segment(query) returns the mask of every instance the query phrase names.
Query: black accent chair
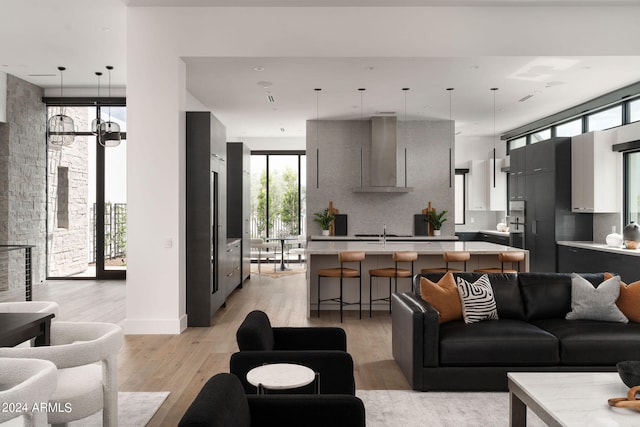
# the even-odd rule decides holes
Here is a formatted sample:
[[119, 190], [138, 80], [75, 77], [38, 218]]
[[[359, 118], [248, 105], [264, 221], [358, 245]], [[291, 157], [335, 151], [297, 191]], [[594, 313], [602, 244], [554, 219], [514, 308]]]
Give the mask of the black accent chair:
[[[256, 367], [270, 363], [295, 363], [309, 367], [319, 374], [320, 394], [346, 394], [355, 395], [355, 382], [353, 372], [353, 360], [350, 354], [346, 352], [346, 334], [342, 328], [332, 327], [272, 327], [268, 317], [264, 312], [256, 310], [249, 313], [239, 328], [236, 335], [239, 351], [233, 354], [230, 361], [230, 371], [239, 378], [248, 394], [256, 394], [256, 387], [248, 383], [246, 376], [247, 372]], [[314, 384], [292, 390], [286, 390], [286, 394], [297, 393], [314, 393]]]
[[355, 396], [345, 395], [246, 395], [239, 379], [234, 374], [221, 373], [214, 376], [207, 381], [178, 424], [179, 427], [246, 427], [273, 426], [286, 427], [290, 426], [323, 427], [330, 426], [360, 427], [365, 426], [365, 410], [363, 402]]

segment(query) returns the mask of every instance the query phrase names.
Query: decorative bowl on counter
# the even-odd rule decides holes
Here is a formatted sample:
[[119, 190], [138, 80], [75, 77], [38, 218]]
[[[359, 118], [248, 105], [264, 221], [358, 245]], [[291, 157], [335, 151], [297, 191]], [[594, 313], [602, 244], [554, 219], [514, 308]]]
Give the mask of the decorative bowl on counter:
[[502, 232], [508, 232], [509, 230], [509, 226], [508, 226], [504, 223], [498, 223], [496, 229], [497, 227], [497, 231]]
[[622, 245], [624, 241], [622, 235], [621, 235], [617, 233], [612, 233], [606, 236], [606, 244], [610, 247], [615, 247], [620, 248]]

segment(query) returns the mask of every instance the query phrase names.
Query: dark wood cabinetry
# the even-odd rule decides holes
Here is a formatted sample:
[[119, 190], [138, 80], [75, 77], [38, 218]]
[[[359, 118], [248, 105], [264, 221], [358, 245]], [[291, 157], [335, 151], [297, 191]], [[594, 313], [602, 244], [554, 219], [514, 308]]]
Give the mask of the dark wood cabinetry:
[[241, 239], [241, 253], [240, 262], [241, 278], [240, 283], [249, 278], [250, 274], [250, 165], [250, 150], [248, 146], [243, 143], [237, 142], [229, 142], [227, 145], [227, 162], [228, 166], [227, 175], [227, 237]]
[[630, 283], [640, 279], [640, 257], [632, 255], [626, 255], [622, 254], [596, 250], [559, 245], [558, 248], [558, 271], [569, 273], [573, 272], [580, 273], [610, 272], [620, 275], [623, 281]]
[[530, 271], [557, 272], [556, 242], [560, 240], [592, 240], [593, 219], [591, 214], [575, 214], [571, 212], [571, 138], [553, 138], [511, 151], [510, 182], [510, 200], [525, 200], [525, 248], [530, 251]]
[[222, 257], [226, 249], [226, 167], [225, 163], [226, 151], [226, 129], [210, 112], [186, 112], [186, 306], [188, 326], [210, 326], [215, 313], [225, 302], [225, 295], [220, 265]]

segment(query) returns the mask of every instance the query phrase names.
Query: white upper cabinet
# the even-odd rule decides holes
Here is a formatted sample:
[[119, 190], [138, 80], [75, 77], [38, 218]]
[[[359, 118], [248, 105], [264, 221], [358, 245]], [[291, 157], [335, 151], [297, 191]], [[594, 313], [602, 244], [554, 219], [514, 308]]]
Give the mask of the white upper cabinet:
[[596, 132], [582, 134], [572, 137], [571, 167], [572, 171], [572, 211], [578, 213], [582, 212], [589, 213], [608, 213], [620, 211], [620, 175], [621, 154], [616, 152], [612, 151], [612, 136], [616, 136], [611, 132]]
[[496, 159], [495, 176], [495, 187], [494, 184], [494, 176], [493, 159], [488, 160], [474, 160], [470, 162], [469, 188], [468, 192], [469, 196], [469, 205], [468, 210], [475, 211], [505, 211], [507, 195], [506, 192], [506, 184], [507, 178], [505, 173], [501, 171], [503, 159]]

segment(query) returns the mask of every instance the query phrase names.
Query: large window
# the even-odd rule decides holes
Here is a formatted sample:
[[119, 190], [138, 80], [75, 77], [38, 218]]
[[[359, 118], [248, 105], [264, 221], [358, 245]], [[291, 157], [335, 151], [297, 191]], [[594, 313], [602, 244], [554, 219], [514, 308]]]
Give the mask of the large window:
[[541, 141], [547, 140], [551, 138], [551, 129], [545, 129], [531, 134], [530, 137], [530, 144], [533, 144], [538, 142]]
[[625, 223], [631, 221], [638, 223], [640, 223], [640, 152], [633, 152], [625, 154]]
[[629, 122], [633, 122], [640, 121], [640, 99], [637, 100], [629, 102], [628, 106], [629, 112]]
[[[97, 106], [95, 101], [80, 100], [78, 105], [65, 105], [65, 114], [73, 118], [76, 134], [74, 142], [67, 146], [47, 145], [47, 278], [124, 278], [126, 266], [127, 215], [126, 177], [126, 109], [123, 105], [115, 106]], [[92, 121], [97, 118], [117, 122], [121, 127], [122, 142], [116, 147], [103, 147], [91, 130]], [[59, 107], [48, 104], [48, 116], [60, 113]]]
[[588, 126], [587, 125], [588, 132], [607, 129], [622, 125], [622, 106], [620, 105], [615, 106], [615, 107], [591, 114], [587, 116], [587, 120]]
[[582, 118], [574, 120], [561, 124], [557, 125], [555, 129], [556, 135], [558, 137], [571, 137], [582, 133]]
[[306, 235], [304, 218], [306, 214], [305, 191], [306, 161], [304, 152], [279, 152], [253, 152], [251, 158], [251, 238], [257, 238]]

